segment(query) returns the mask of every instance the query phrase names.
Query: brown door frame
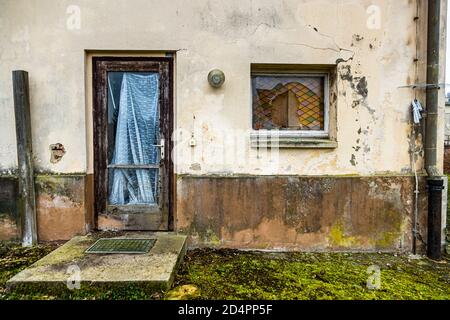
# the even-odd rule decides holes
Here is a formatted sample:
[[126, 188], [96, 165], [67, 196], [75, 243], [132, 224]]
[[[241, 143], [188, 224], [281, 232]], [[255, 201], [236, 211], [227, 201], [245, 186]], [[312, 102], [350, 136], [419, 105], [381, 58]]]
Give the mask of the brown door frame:
[[[92, 58], [93, 76], [93, 122], [94, 156], [94, 216], [96, 229], [98, 226], [98, 215], [107, 215], [108, 176], [107, 171], [108, 160], [107, 111], [107, 72], [121, 71], [140, 72], [158, 72], [160, 76], [160, 127], [165, 139], [164, 175], [167, 180], [161, 188], [161, 195], [163, 199], [161, 223], [150, 229], [154, 231], [173, 230], [173, 201], [174, 179], [173, 160], [170, 153], [173, 148], [172, 134], [173, 130], [173, 57], [125, 57], [100, 56]], [[132, 226], [128, 229], [124, 224], [124, 230], [143, 230]]]

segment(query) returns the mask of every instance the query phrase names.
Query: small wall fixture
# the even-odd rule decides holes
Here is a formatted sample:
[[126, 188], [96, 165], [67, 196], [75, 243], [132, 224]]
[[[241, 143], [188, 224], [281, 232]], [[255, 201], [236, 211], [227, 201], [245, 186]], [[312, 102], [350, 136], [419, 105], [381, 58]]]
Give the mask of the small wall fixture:
[[211, 86], [215, 88], [218, 88], [222, 86], [225, 81], [225, 76], [224, 74], [221, 70], [217, 69], [213, 69], [215, 70], [211, 70], [208, 75], [208, 81]]

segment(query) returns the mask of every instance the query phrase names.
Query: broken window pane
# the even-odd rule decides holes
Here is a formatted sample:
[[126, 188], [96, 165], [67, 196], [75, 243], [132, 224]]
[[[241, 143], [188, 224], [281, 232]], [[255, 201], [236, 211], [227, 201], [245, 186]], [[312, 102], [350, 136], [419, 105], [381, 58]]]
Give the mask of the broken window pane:
[[273, 129], [286, 130], [321, 131], [325, 128], [324, 121], [324, 94], [325, 76], [320, 76], [306, 75], [302, 76], [278, 75], [258, 75], [252, 77], [253, 109], [253, 129], [258, 130], [262, 129], [273, 130]]

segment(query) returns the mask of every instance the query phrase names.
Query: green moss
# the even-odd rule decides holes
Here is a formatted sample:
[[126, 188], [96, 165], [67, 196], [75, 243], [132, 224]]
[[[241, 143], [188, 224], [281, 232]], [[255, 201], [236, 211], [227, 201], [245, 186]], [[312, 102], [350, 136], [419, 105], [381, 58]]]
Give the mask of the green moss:
[[80, 202], [82, 197], [81, 194], [82, 190], [80, 188], [79, 184], [81, 179], [83, 179], [83, 176], [77, 175], [58, 175], [54, 174], [52, 175], [37, 175], [35, 181], [38, 192], [47, 194], [53, 196], [53, 195], [64, 196], [68, 198], [74, 202]]
[[148, 288], [139, 284], [128, 284], [121, 286], [114, 284], [114, 286], [100, 285], [95, 285], [83, 286], [79, 289], [68, 290], [66, 286], [56, 286], [53, 284], [50, 286], [44, 284], [40, 286], [35, 284], [28, 286], [21, 286], [16, 289], [2, 298], [7, 299], [48, 300], [139, 300], [162, 299], [163, 293], [152, 288]]
[[221, 243], [220, 238], [216, 235], [214, 231], [210, 229], [207, 229], [203, 236], [204, 238], [204, 242], [210, 246], [219, 246]]
[[395, 247], [395, 244], [398, 239], [401, 235], [400, 233], [396, 232], [383, 232], [379, 238], [375, 240], [375, 244], [376, 248], [383, 249], [387, 249]]
[[35, 262], [55, 249], [56, 245], [54, 244], [47, 244], [29, 248], [30, 247], [21, 247], [19, 243], [13, 242], [0, 241], [0, 299], [9, 299], [12, 295], [7, 294], [5, 285], [7, 281], [16, 274]]
[[388, 230], [381, 230], [377, 233], [381, 235], [376, 239], [375, 244], [376, 247], [382, 249], [395, 248], [397, 243], [401, 237], [403, 233], [404, 225], [403, 215], [399, 212], [392, 210], [385, 212], [383, 217], [380, 219], [384, 222], [383, 226]]
[[165, 299], [168, 300], [188, 300], [198, 298], [201, 296], [199, 290], [196, 286], [192, 285], [183, 285], [175, 288], [171, 290], [165, 294]]
[[[86, 248], [82, 246], [82, 242], [79, 242], [80, 245], [74, 246], [66, 246], [59, 248], [55, 251], [46, 256], [45, 258], [36, 263], [36, 265], [43, 266], [51, 265], [54, 267], [58, 267], [59, 265], [63, 265], [67, 263], [83, 257], [84, 256], [84, 252]], [[86, 240], [85, 243], [91, 243], [90, 241]]]
[[342, 247], [350, 247], [356, 244], [358, 240], [354, 237], [345, 235], [344, 230], [344, 226], [342, 222], [343, 221], [339, 221], [333, 225], [330, 231], [329, 236], [330, 241], [333, 246]]
[[[316, 299], [440, 299], [445, 300], [450, 298], [449, 263], [439, 264], [426, 260], [409, 260], [407, 256], [395, 256], [391, 254], [307, 253], [261, 253], [226, 250], [216, 251], [204, 249], [189, 252], [187, 259], [189, 263], [184, 264], [176, 279], [176, 286], [190, 284], [199, 288], [201, 296], [194, 299]], [[381, 269], [381, 288], [377, 290], [367, 289], [368, 269], [370, 265], [378, 265]]]
[[220, 245], [221, 242], [219, 237], [215, 234], [213, 234], [215, 233], [211, 234], [209, 238], [209, 242], [214, 245]]
[[[377, 216], [376, 223], [368, 225], [369, 229], [367, 233], [369, 236], [367, 240], [377, 249], [393, 249], [397, 247], [396, 243], [403, 234], [403, 215], [395, 210], [386, 210]], [[355, 235], [350, 235], [345, 232], [345, 226], [343, 220], [339, 219], [331, 228], [328, 237], [330, 244], [335, 247], [346, 248], [357, 247], [363, 241], [361, 236]]]

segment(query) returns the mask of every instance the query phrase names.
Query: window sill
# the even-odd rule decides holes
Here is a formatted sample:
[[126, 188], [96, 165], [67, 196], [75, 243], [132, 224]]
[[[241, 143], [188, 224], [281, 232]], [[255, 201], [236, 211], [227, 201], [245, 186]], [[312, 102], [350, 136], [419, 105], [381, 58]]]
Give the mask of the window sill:
[[251, 147], [256, 148], [268, 148], [273, 147], [286, 148], [309, 149], [334, 149], [338, 147], [338, 143], [327, 138], [321, 137], [309, 137], [294, 135], [283, 135], [281, 136], [264, 134], [252, 133], [250, 136]]

